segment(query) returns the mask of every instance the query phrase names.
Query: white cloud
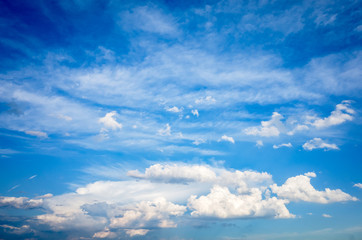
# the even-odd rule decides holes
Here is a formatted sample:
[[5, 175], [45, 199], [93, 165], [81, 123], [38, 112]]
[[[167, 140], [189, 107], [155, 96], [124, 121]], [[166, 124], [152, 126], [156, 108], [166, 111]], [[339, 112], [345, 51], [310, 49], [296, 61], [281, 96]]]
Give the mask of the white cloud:
[[297, 202], [300, 201], [320, 203], [325, 204], [334, 202], [357, 201], [357, 198], [353, 197], [348, 194], [343, 192], [339, 189], [333, 190], [327, 188], [323, 191], [319, 191], [314, 188], [310, 183], [311, 177], [316, 177], [316, 173], [306, 173], [305, 175], [301, 175], [289, 178], [287, 180], [282, 186], [278, 186], [274, 184], [270, 186], [273, 193], [277, 194], [278, 197], [286, 199]]
[[193, 115], [199, 117], [199, 113], [197, 109], [195, 109], [191, 111]]
[[36, 131], [28, 130], [30, 131], [25, 131], [26, 134], [42, 138], [46, 138], [48, 137], [47, 133], [40, 131]]
[[182, 184], [194, 182], [209, 183], [210, 185], [217, 184], [223, 186], [232, 186], [237, 188], [239, 192], [246, 192], [249, 186], [269, 186], [272, 182], [272, 177], [270, 174], [263, 172], [262, 173], [251, 171], [240, 171], [236, 170], [232, 171], [221, 168], [214, 168], [208, 165], [170, 164], [164, 163], [166, 164], [155, 164], [146, 169], [144, 175], [138, 171], [129, 171], [127, 174], [132, 177], [150, 180], [152, 181], [170, 183], [182, 183]]
[[258, 189], [255, 188], [251, 189], [249, 194], [237, 195], [231, 193], [227, 187], [222, 187], [217, 185], [213, 187], [208, 195], [197, 198], [197, 196], [191, 196], [188, 201], [188, 207], [194, 211], [190, 212], [192, 216], [202, 216], [222, 218], [238, 218], [261, 217], [288, 218], [294, 217], [294, 215], [290, 214], [285, 205], [288, 201], [284, 200], [280, 200], [274, 197], [268, 199], [262, 200], [262, 192]]
[[352, 186], [360, 188], [362, 189], [362, 183], [357, 183]]
[[168, 201], [164, 198], [159, 198], [152, 201], [143, 201], [138, 203], [134, 205], [128, 205], [123, 207], [120, 211], [122, 217], [114, 217], [110, 219], [110, 228], [136, 228], [149, 227], [172, 228], [177, 226], [174, 222], [169, 219], [170, 216], [178, 216], [183, 215], [186, 210], [185, 206], [174, 204]]
[[0, 207], [11, 207], [21, 209], [25, 209], [36, 208], [42, 206], [43, 202], [43, 199], [30, 199], [26, 197], [1, 197], [0, 195]]
[[225, 135], [223, 135], [219, 141], [226, 141], [230, 142], [234, 144], [235, 142], [233, 138]]
[[353, 120], [353, 116], [356, 112], [351, 108], [350, 107], [351, 101], [346, 100], [341, 103], [337, 105], [336, 106], [336, 110], [332, 111], [331, 115], [325, 118], [316, 120], [311, 124], [313, 125], [317, 128], [324, 128], [344, 123], [344, 122]]
[[31, 229], [29, 225], [22, 225], [21, 227], [17, 227], [9, 225], [3, 224], [5, 225], [0, 225], [0, 228], [3, 228], [5, 232], [13, 234], [20, 235], [33, 232], [35, 231]]
[[162, 136], [171, 136], [171, 126], [167, 123], [165, 126], [165, 128], [161, 129], [158, 130], [158, 134]]
[[307, 125], [297, 124], [297, 126], [292, 130], [286, 133], [289, 135], [293, 135], [297, 132], [299, 132], [309, 130], [309, 127]]
[[328, 214], [323, 214], [321, 215], [325, 218], [332, 218], [332, 216]]
[[198, 104], [204, 104], [209, 105], [207, 104], [212, 104], [216, 103], [216, 100], [211, 96], [205, 96], [207, 97], [200, 98], [195, 100], [195, 103]]
[[127, 229], [126, 231], [126, 235], [127, 233], [130, 237], [137, 236], [142, 236], [146, 235], [149, 231], [148, 229]]
[[107, 230], [94, 233], [93, 238], [116, 238], [117, 236], [117, 234], [113, 232], [109, 231], [109, 229], [107, 229]]
[[314, 139], [310, 140], [303, 144], [303, 149], [311, 151], [315, 149], [334, 150], [339, 150], [338, 146], [335, 144], [330, 144], [325, 142], [320, 138], [312, 138]]
[[178, 31], [176, 27], [177, 23], [172, 17], [167, 15], [158, 9], [145, 6], [140, 7], [136, 7], [130, 11], [123, 12], [121, 15], [121, 23], [126, 30], [131, 28], [135, 30], [141, 30], [146, 32], [155, 33], [163, 35], [167, 35], [172, 36], [178, 34]]
[[197, 146], [201, 144], [206, 142], [206, 140], [199, 138], [201, 139], [197, 139], [192, 142], [192, 144], [197, 145]]
[[165, 110], [169, 112], [178, 113], [182, 111], [183, 110], [175, 106], [173, 107], [165, 108]]
[[258, 147], [262, 147], [263, 145], [263, 141], [261, 140], [257, 140], [256, 143], [257, 148]]
[[37, 175], [34, 175], [28, 178], [28, 180], [29, 180], [33, 179], [37, 177]]
[[290, 143], [282, 143], [284, 144], [274, 145], [273, 144], [273, 148], [276, 149], [283, 147], [291, 148], [292, 146], [292, 144]]
[[103, 118], [99, 118], [99, 122], [103, 124], [106, 128], [109, 128], [113, 130], [121, 129], [122, 128], [122, 124], [117, 122], [115, 118], [116, 114], [117, 115], [116, 111], [114, 111], [107, 113]]
[[275, 136], [279, 136], [280, 132], [284, 129], [284, 126], [280, 119], [283, 119], [283, 116], [276, 112], [274, 112], [271, 118], [271, 120], [267, 121], [262, 121], [260, 127], [250, 127], [245, 129], [244, 132], [245, 134], [250, 135], [268, 137]]
[[144, 174], [142, 174], [137, 171], [130, 171], [126, 174], [132, 177], [149, 179], [154, 181], [171, 182], [185, 182], [196, 181], [201, 182], [212, 181], [216, 179], [216, 174], [209, 166], [205, 165], [190, 165], [168, 164], [155, 164], [146, 169]]
[[[284, 218], [294, 217], [285, 206], [291, 201], [305, 201], [326, 203], [352, 200], [356, 199], [338, 189], [334, 190], [316, 191], [309, 181], [310, 177], [316, 177], [315, 173], [311, 172], [288, 179], [285, 184], [279, 187], [274, 184], [270, 174], [263, 172], [230, 170], [205, 164], [166, 163], [152, 165], [145, 169], [144, 174], [137, 171], [128, 171], [129, 177], [137, 179], [118, 181], [98, 181], [76, 189], [77, 191], [56, 196], [49, 194], [34, 199], [9, 197], [0, 197], [0, 207], [29, 208], [40, 208], [45, 214], [35, 216], [34, 221], [57, 231], [70, 230], [89, 229], [94, 238], [118, 238], [121, 230], [131, 237], [145, 235], [151, 229], [176, 227], [179, 221], [191, 214], [194, 218], [201, 217], [232, 218], [257, 218], [261, 217]], [[276, 196], [271, 197], [271, 190]]]

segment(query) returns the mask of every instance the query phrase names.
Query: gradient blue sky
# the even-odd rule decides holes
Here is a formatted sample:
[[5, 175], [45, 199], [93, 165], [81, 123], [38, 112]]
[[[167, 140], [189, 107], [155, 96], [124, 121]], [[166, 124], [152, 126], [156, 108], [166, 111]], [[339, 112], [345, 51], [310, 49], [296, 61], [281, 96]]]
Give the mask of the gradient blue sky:
[[128, 1], [94, 0], [35, 1], [3, 0], [0, 4], [0, 239], [248, 239], [253, 240], [284, 239], [362, 240], [362, 120], [361, 116], [362, 104], [362, 1], [354, 1]]

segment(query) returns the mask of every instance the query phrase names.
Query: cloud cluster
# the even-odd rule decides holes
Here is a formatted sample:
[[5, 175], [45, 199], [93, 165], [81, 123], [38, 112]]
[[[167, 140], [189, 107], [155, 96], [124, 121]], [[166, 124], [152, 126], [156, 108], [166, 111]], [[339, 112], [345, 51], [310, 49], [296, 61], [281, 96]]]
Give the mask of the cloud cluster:
[[49, 194], [37, 199], [31, 199], [24, 197], [0, 197], [0, 207], [10, 207], [24, 209], [39, 208], [46, 212], [36, 216], [32, 221], [32, 226], [42, 225], [56, 231], [87, 230], [92, 237], [99, 238], [111, 238], [116, 237], [121, 233], [130, 236], [145, 235], [151, 229], [177, 227], [177, 223], [185, 216], [190, 215], [194, 219], [200, 217], [205, 217], [226, 219], [241, 218], [292, 218], [296, 216], [287, 209], [287, 203], [301, 201], [325, 204], [335, 202], [356, 201], [357, 199], [339, 189], [333, 190], [327, 188], [322, 191], [317, 190], [310, 184], [310, 179], [317, 176], [312, 172], [289, 178], [283, 185], [279, 186], [273, 182], [270, 174], [263, 172], [231, 170], [204, 164], [159, 163], [146, 168], [144, 173], [135, 170], [127, 171], [130, 179], [122, 181], [98, 181], [79, 188], [74, 192], [55, 196]]

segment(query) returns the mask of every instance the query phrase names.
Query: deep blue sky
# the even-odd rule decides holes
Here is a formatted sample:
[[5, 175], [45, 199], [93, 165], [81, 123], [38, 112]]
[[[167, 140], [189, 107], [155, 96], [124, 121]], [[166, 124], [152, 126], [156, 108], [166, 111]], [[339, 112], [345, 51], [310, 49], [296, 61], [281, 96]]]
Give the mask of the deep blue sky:
[[277, 239], [362, 239], [362, 179], [361, 105], [362, 80], [362, 1], [91, 1], [72, 0], [58, 1], [0, 1], [0, 239]]

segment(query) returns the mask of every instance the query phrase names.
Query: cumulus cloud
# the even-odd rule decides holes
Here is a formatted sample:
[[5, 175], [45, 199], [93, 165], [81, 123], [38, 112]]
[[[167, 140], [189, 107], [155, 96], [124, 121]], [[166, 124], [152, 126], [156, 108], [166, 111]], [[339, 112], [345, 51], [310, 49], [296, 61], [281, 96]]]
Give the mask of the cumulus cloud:
[[262, 147], [263, 145], [263, 141], [261, 140], [257, 140], [256, 143], [257, 148], [258, 147]]
[[168, 228], [172, 228], [178, 226], [173, 221], [168, 218], [171, 216], [178, 216], [183, 215], [186, 210], [185, 206], [174, 204], [168, 201], [164, 198], [159, 198], [152, 201], [143, 201], [134, 205], [129, 205], [124, 207], [124, 209], [120, 210], [122, 217], [115, 217], [111, 218], [110, 223], [110, 228], [132, 228], [153, 227]]
[[[49, 194], [33, 199], [29, 199], [25, 197], [0, 197], [0, 207], [11, 207], [24, 209], [39, 208], [46, 213], [34, 216], [33, 221], [56, 231], [83, 230], [89, 231], [94, 238], [119, 238], [121, 234], [126, 234], [131, 237], [146, 235], [150, 229], [177, 227], [178, 222], [191, 214], [192, 217], [233, 218], [291, 218], [295, 216], [285, 207], [291, 201], [304, 201], [324, 203], [351, 201], [358, 200], [340, 190], [331, 190], [327, 188], [323, 191], [316, 190], [310, 183], [310, 178], [317, 175], [313, 172], [290, 178], [280, 187], [273, 183], [272, 176], [265, 172], [259, 172], [248, 170], [241, 171], [202, 164], [168, 163], [161, 163], [152, 165], [145, 169], [143, 173], [135, 170], [127, 172], [130, 179], [121, 181], [97, 181], [76, 189], [76, 191], [55, 196]], [[276, 196], [271, 196], [272, 192]]]
[[25, 131], [25, 133], [29, 135], [38, 137], [43, 138], [48, 138], [48, 137], [47, 133], [41, 131], [37, 131], [29, 130], [30, 131]]
[[191, 112], [193, 115], [199, 117], [199, 113], [197, 109], [193, 109]]
[[109, 229], [107, 229], [107, 230], [94, 233], [93, 238], [116, 238], [117, 236], [117, 234], [113, 232], [109, 231]]
[[332, 218], [332, 216], [328, 214], [323, 214], [321, 215], [325, 218]]
[[233, 138], [225, 135], [223, 135], [219, 141], [227, 141], [234, 144], [235, 142]]
[[167, 164], [155, 164], [146, 169], [144, 174], [142, 174], [137, 171], [130, 171], [126, 174], [132, 177], [148, 179], [155, 181], [172, 182], [185, 182], [198, 181], [202, 182], [215, 180], [216, 176], [215, 172], [209, 167], [202, 165], [190, 165], [192, 166], [187, 165]]
[[100, 118], [99, 121], [101, 123], [107, 128], [114, 130], [120, 129], [122, 128], [122, 124], [117, 122], [115, 118], [117, 115], [116, 111], [112, 111], [112, 112], [107, 113], [104, 117]]
[[292, 144], [290, 143], [282, 143], [284, 144], [274, 145], [273, 144], [273, 148], [276, 149], [283, 147], [291, 148], [292, 146]]
[[362, 189], [362, 183], [357, 183], [352, 186]]
[[137, 236], [142, 236], [146, 235], [149, 231], [148, 229], [127, 229], [126, 231], [126, 235], [127, 233], [130, 237]]
[[188, 201], [188, 207], [194, 211], [190, 212], [192, 216], [202, 216], [222, 218], [236, 218], [259, 217], [289, 218], [294, 217], [294, 215], [290, 214], [285, 205], [288, 201], [275, 198], [275, 197], [263, 200], [262, 197], [262, 192], [258, 189], [254, 188], [250, 190], [250, 194], [236, 195], [231, 193], [227, 187], [222, 187], [217, 185], [213, 187], [208, 195], [197, 198], [197, 196], [191, 196]]
[[19, 227], [17, 227], [9, 225], [3, 224], [5, 225], [0, 225], [0, 228], [3, 228], [5, 232], [13, 234], [20, 235], [33, 232], [35, 231], [29, 227], [31, 226], [27, 225], [23, 225]]
[[235, 170], [233, 171], [220, 168], [214, 168], [208, 165], [201, 165], [169, 164], [155, 164], [146, 169], [143, 174], [138, 171], [130, 171], [127, 173], [129, 176], [141, 179], [145, 179], [158, 182], [173, 183], [188, 183], [195, 182], [210, 183], [211, 185], [216, 184], [223, 186], [229, 186], [236, 187], [239, 192], [246, 192], [250, 186], [269, 186], [272, 182], [272, 177], [270, 174], [263, 172], [261, 173], [247, 170], [243, 171]]
[[26, 197], [4, 197], [0, 196], [0, 207], [11, 207], [21, 209], [25, 209], [36, 208], [42, 206], [43, 202], [43, 199], [30, 199]]
[[332, 144], [324, 142], [321, 138], [312, 138], [314, 139], [310, 140], [303, 144], [303, 148], [306, 150], [311, 151], [315, 149], [333, 150], [339, 150], [338, 146], [336, 144]]
[[310, 182], [312, 177], [316, 177], [316, 173], [306, 173], [306, 174], [288, 178], [286, 182], [282, 186], [278, 186], [274, 184], [270, 186], [273, 193], [277, 194], [278, 197], [292, 201], [298, 202], [299, 201], [312, 202], [325, 204], [334, 202], [357, 201], [357, 198], [353, 197], [339, 189], [333, 190], [327, 188], [323, 191], [318, 191], [312, 186]]
[[158, 130], [158, 134], [162, 136], [171, 136], [171, 126], [167, 123], [165, 126], [165, 128], [161, 129]]
[[322, 119], [317, 119], [311, 124], [317, 128], [324, 128], [344, 123], [344, 122], [353, 120], [353, 116], [356, 112], [350, 107], [351, 101], [345, 100], [340, 103], [341, 104], [336, 105], [336, 109], [335, 110], [331, 112], [330, 116], [327, 117]]
[[169, 112], [178, 113], [182, 111], [183, 110], [179, 108], [175, 106], [173, 107], [169, 107], [164, 109]]
[[244, 132], [245, 134], [250, 135], [268, 137], [275, 136], [279, 136], [280, 133], [284, 127], [283, 122], [282, 124], [281, 119], [283, 119], [283, 116], [276, 112], [274, 112], [270, 120], [268, 121], [263, 121], [261, 122], [261, 126], [257, 127], [250, 127], [245, 129]]

